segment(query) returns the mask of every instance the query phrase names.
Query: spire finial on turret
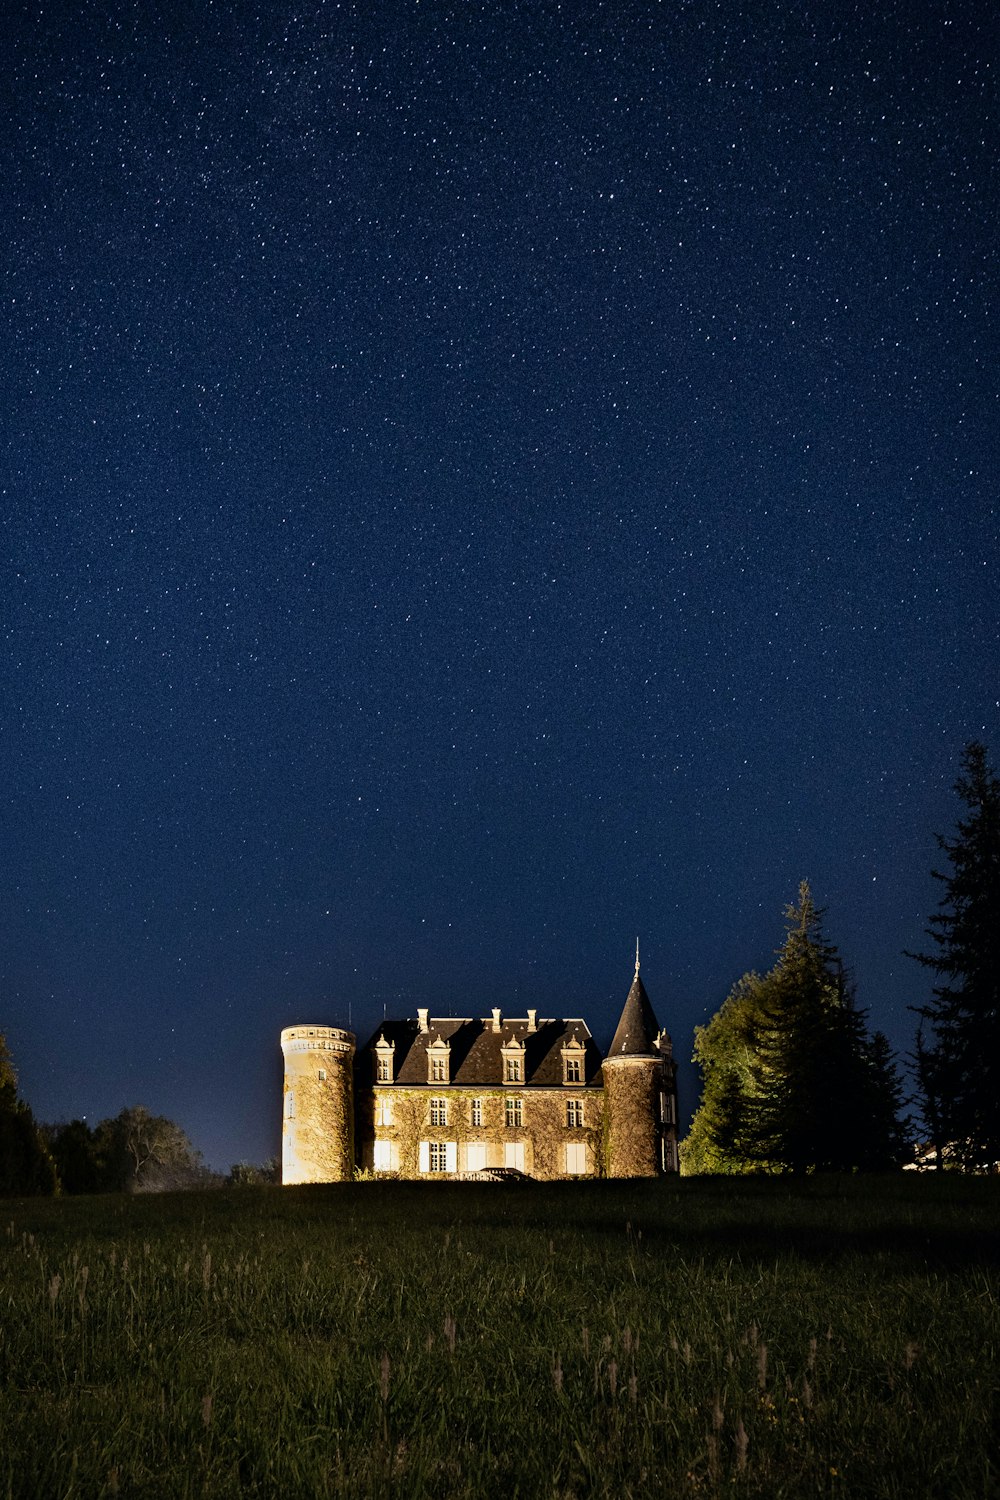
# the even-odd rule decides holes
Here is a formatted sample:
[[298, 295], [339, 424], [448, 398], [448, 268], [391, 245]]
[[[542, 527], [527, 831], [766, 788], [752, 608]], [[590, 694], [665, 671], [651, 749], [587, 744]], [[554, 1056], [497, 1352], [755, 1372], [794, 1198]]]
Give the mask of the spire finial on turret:
[[636, 976], [638, 976], [640, 969], [639, 944], [639, 938], [637, 935], [636, 942], [636, 948], [635, 971]]

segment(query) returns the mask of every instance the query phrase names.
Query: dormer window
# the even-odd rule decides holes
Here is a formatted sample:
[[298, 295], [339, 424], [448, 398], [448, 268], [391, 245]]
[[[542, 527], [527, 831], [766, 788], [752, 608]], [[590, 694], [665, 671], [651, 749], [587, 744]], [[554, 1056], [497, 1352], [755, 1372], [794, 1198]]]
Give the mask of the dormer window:
[[585, 1058], [585, 1048], [584, 1043], [574, 1036], [561, 1049], [563, 1068], [563, 1085], [579, 1085], [584, 1082], [585, 1074], [584, 1062]]
[[375, 1079], [377, 1084], [391, 1084], [394, 1079], [394, 1060], [395, 1044], [386, 1041], [384, 1037], [380, 1036], [375, 1045]]
[[504, 1084], [522, 1084], [525, 1080], [525, 1052], [524, 1043], [514, 1036], [501, 1047], [503, 1066], [502, 1076]]
[[438, 1037], [428, 1045], [427, 1051], [428, 1065], [428, 1082], [436, 1084], [448, 1084], [450, 1080], [450, 1043]]

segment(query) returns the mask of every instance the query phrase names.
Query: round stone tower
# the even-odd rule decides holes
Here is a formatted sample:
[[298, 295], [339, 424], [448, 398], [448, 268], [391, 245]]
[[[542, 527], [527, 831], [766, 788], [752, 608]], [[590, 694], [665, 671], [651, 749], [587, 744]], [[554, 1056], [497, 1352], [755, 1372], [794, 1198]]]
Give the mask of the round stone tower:
[[663, 1050], [665, 1033], [661, 1033], [639, 973], [638, 953], [634, 977], [610, 1050], [601, 1067], [604, 1082], [607, 1155], [605, 1168], [609, 1177], [656, 1177], [665, 1170], [664, 1129], [668, 1107], [668, 1092], [673, 1095], [673, 1076]]
[[283, 1185], [351, 1181], [354, 1169], [354, 1125], [353, 1064], [356, 1042], [354, 1034], [337, 1028], [317, 1025], [298, 1025], [281, 1030], [284, 1072], [282, 1139], [282, 1181]]

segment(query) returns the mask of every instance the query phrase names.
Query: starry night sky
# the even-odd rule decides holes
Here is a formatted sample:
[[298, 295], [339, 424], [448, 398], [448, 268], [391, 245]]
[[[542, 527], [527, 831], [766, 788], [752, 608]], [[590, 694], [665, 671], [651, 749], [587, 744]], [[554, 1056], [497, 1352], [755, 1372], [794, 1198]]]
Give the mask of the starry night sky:
[[28, 1101], [41, 1119], [100, 1118], [138, 1100], [180, 1122], [214, 1165], [271, 1155], [280, 1135], [278, 1029], [299, 1020], [350, 1024], [362, 1040], [387, 1011], [581, 1013], [606, 1045], [631, 980], [637, 932], [648, 991], [681, 1056], [742, 971], [769, 966], [800, 878], [807, 876], [873, 1020], [905, 1051], [930, 979], [908, 959], [940, 894], [928, 873], [959, 809], [950, 789], [966, 739], [1000, 750], [996, 342], [991, 320], [997, 277], [993, 6], [961, 0], [849, 5], [423, 0], [289, 5], [49, 3], [7, 7], [0, 37], [8, 67], [0, 172], [6, 263], [0, 491], [1, 1018]]

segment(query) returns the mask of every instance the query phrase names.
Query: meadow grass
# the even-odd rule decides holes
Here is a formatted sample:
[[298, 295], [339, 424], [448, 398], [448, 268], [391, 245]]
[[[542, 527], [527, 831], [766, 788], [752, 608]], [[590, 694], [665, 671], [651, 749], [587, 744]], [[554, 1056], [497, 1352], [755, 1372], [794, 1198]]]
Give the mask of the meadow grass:
[[884, 1179], [732, 1180], [532, 1185], [361, 1183], [339, 1187], [21, 1202], [0, 1205], [0, 1497], [190, 1496], [859, 1496], [981, 1498], [1000, 1493], [995, 1451], [999, 1181], [899, 1176]]

